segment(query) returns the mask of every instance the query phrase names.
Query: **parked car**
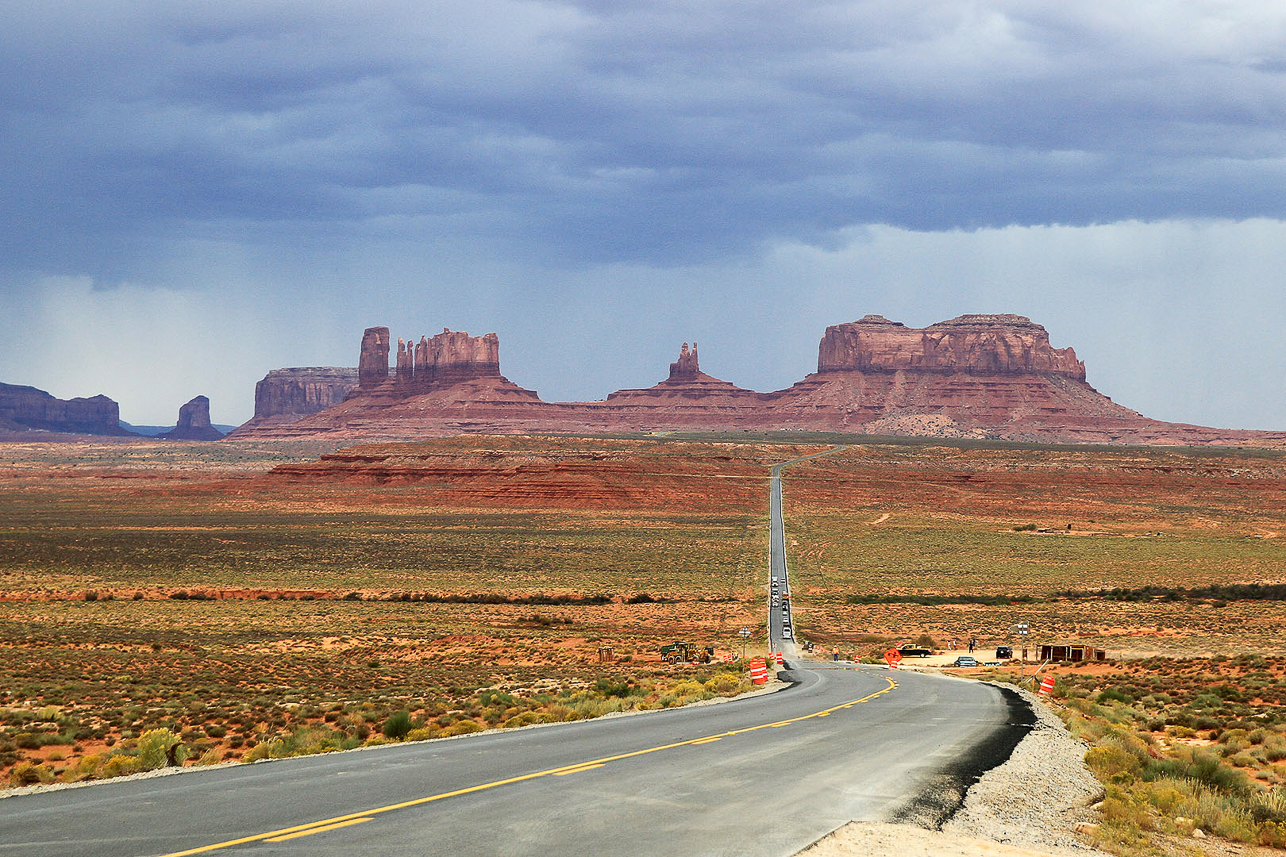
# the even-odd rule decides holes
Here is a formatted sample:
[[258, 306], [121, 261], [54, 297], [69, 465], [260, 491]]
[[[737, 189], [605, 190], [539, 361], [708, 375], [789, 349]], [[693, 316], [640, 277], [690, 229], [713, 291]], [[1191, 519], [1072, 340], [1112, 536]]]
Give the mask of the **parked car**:
[[972, 656], [966, 655], [962, 655], [957, 657], [954, 663], [954, 667], [974, 667], [978, 666], [978, 661]]
[[997, 646], [995, 656], [997, 660], [1005, 660], [1013, 658], [1013, 651], [1011, 646]]

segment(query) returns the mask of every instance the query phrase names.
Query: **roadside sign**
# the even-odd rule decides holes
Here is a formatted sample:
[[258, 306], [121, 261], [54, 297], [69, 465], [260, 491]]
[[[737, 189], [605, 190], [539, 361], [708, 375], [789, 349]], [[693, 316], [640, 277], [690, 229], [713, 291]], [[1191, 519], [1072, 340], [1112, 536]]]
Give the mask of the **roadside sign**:
[[902, 660], [902, 654], [895, 648], [891, 648], [884, 653], [885, 660], [888, 662], [890, 668], [898, 668]]

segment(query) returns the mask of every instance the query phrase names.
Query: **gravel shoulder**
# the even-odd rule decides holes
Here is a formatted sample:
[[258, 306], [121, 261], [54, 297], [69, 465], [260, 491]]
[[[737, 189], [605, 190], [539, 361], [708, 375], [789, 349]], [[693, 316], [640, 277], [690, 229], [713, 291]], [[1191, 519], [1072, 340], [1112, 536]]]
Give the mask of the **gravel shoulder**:
[[1095, 812], [1089, 806], [1102, 795], [1102, 786], [1082, 762], [1088, 746], [1071, 736], [1057, 715], [1032, 693], [1016, 690], [1032, 707], [1037, 721], [1006, 762], [990, 770], [968, 790], [962, 806], [938, 831], [902, 824], [856, 822], [845, 825], [800, 853], [806, 857], [932, 857], [982, 857], [986, 855], [1012, 855], [1016, 857], [1108, 857], [1106, 853], [1085, 845], [1073, 830], [1077, 824], [1093, 824]]

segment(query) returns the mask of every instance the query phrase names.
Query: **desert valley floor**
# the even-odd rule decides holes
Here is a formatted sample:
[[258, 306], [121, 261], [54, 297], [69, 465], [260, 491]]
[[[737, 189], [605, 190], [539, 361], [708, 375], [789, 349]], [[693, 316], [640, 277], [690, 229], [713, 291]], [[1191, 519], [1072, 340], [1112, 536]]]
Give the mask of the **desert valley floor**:
[[[143, 737], [162, 727], [178, 737], [189, 764], [281, 755], [674, 704], [745, 689], [742, 667], [724, 667], [721, 655], [741, 655], [740, 628], [752, 628], [749, 652], [764, 653], [767, 468], [783, 460], [844, 446], [786, 471], [785, 512], [798, 637], [819, 657], [871, 658], [893, 644], [929, 636], [938, 647], [976, 637], [982, 650], [1017, 641], [1010, 630], [1019, 621], [1031, 625], [1030, 644], [1079, 643], [1107, 649], [1106, 664], [1058, 670], [1060, 689], [1074, 697], [1113, 691], [1152, 721], [1160, 741], [1183, 742], [1197, 731], [1286, 724], [1286, 592], [1286, 462], [1279, 451], [1048, 446], [809, 435], [655, 437], [468, 437], [334, 449], [317, 442], [4, 444], [0, 453], [0, 765], [11, 784], [89, 779], [133, 770]], [[718, 652], [711, 665], [668, 665], [660, 648], [679, 640]], [[1266, 752], [1237, 766], [1265, 786], [1286, 780], [1279, 755]]]

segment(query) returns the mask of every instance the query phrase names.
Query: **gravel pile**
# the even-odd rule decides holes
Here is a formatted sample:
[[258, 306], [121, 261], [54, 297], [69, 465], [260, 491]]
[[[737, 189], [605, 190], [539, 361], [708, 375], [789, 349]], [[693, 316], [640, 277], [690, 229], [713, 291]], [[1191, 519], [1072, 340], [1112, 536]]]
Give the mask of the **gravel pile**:
[[941, 829], [946, 832], [1044, 850], [1056, 850], [1076, 854], [1102, 854], [1086, 845], [1072, 832], [1075, 825], [1095, 822], [1095, 812], [1089, 806], [1101, 798], [1103, 787], [1083, 763], [1088, 746], [1070, 735], [1061, 720], [1038, 697], [1026, 691], [1018, 690], [1036, 714], [1036, 723], [1029, 734], [1018, 744], [1009, 760], [987, 773], [968, 791], [962, 808]]

